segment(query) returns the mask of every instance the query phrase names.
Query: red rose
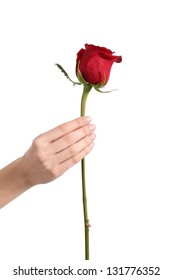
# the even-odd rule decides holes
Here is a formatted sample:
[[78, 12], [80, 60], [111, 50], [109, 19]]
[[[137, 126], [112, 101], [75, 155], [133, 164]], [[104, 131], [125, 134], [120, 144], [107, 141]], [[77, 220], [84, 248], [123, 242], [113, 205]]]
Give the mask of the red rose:
[[113, 55], [114, 52], [104, 47], [95, 46], [91, 44], [85, 44], [85, 49], [81, 49], [77, 54], [76, 65], [76, 74], [80, 82], [83, 78], [85, 80], [81, 82], [86, 82], [92, 85], [96, 85], [99, 87], [106, 85], [109, 79], [111, 67], [114, 62], [120, 63], [122, 61], [122, 57]]

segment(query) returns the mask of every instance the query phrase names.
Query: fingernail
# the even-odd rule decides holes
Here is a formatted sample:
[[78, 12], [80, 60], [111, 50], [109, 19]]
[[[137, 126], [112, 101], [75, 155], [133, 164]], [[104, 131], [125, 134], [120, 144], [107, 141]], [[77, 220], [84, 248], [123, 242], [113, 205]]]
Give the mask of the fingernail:
[[89, 125], [89, 129], [90, 131], [94, 131], [96, 127], [94, 126], [96, 125], [93, 124]]
[[90, 136], [90, 140], [92, 140], [92, 141], [96, 138], [96, 134], [94, 133], [93, 132]]
[[93, 119], [89, 116], [87, 116], [86, 119], [89, 124], [92, 120]]

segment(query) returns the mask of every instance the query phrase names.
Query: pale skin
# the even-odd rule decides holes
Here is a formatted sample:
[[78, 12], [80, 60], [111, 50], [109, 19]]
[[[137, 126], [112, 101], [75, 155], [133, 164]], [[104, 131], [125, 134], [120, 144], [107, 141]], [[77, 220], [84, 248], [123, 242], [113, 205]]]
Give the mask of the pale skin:
[[91, 123], [91, 117], [81, 117], [74, 120], [67, 122], [48, 131], [40, 135], [34, 139], [31, 146], [24, 155], [0, 170], [0, 208], [4, 207], [7, 204], [32, 187], [39, 184], [44, 184], [52, 181], [62, 175], [66, 171], [85, 157], [92, 149], [94, 144], [93, 142], [95, 138], [95, 125]]

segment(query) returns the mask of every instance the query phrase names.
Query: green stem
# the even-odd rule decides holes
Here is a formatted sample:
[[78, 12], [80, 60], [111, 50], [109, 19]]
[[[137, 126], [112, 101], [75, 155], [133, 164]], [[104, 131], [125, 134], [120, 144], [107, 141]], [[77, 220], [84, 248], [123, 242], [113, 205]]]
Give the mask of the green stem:
[[[85, 167], [85, 158], [81, 160], [82, 181], [82, 186], [83, 204], [84, 224], [85, 230], [85, 260], [89, 260], [89, 229], [90, 225], [89, 222], [87, 204], [86, 188], [86, 184]], [[89, 93], [92, 88], [92, 86], [90, 85], [84, 85], [83, 93], [81, 103], [81, 116], [85, 116], [86, 101]]]

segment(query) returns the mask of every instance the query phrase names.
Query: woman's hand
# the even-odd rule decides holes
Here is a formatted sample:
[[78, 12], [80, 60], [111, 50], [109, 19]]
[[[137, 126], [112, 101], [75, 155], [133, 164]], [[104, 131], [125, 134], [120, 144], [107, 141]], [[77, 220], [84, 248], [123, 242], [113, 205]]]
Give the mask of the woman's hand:
[[91, 150], [93, 146], [93, 141], [96, 135], [92, 132], [95, 130], [95, 125], [89, 123], [92, 121], [89, 117], [81, 117], [61, 125], [51, 130], [40, 135], [34, 139], [32, 144], [28, 151], [24, 155], [7, 166], [0, 170], [0, 208], [2, 207], [28, 189], [34, 185], [47, 183], [57, 178], [61, 175], [68, 169], [85, 157]]
[[95, 125], [90, 124], [91, 119], [88, 117], [81, 117], [61, 125], [51, 130], [40, 135], [34, 139], [31, 147], [25, 154], [21, 160], [22, 165], [23, 165], [26, 172], [26, 175], [25, 175], [29, 185], [33, 185], [47, 183], [55, 179], [64, 173], [68, 169], [85, 157], [89, 153], [93, 146], [93, 140], [95, 139], [95, 135], [93, 132], [95, 129]]

